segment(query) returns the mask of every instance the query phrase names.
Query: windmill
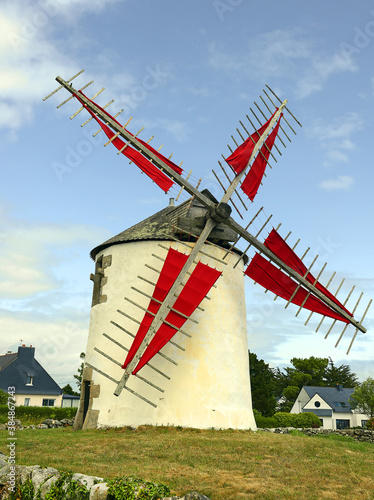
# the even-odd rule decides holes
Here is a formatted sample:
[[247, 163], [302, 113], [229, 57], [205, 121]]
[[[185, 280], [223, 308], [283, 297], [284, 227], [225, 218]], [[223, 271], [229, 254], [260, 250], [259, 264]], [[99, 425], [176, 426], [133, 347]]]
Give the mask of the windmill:
[[[232, 136], [234, 145], [218, 164], [223, 174], [213, 173], [224, 193], [220, 202], [208, 191], [199, 189], [200, 181], [193, 183], [192, 171], [186, 174], [181, 167], [162, 154], [139, 137], [141, 130], [134, 134], [128, 130], [129, 120], [123, 125], [107, 111], [113, 100], [101, 107], [93, 101], [104, 89], [89, 98], [83, 92], [93, 81], [76, 90], [72, 82], [83, 70], [66, 81], [57, 76], [60, 87], [43, 99], [45, 100], [64, 87], [70, 94], [58, 107], [75, 98], [81, 105], [71, 118], [86, 110], [90, 116], [81, 126], [95, 120], [100, 126], [99, 131], [108, 137], [105, 147], [111, 144], [147, 175], [166, 193], [180, 186], [175, 199], [188, 196], [177, 208], [173, 202], [163, 211], [109, 240], [90, 252], [96, 263], [95, 274], [90, 275], [94, 285], [93, 300], [80, 406], [75, 428], [145, 424], [182, 425], [196, 427], [256, 428], [251, 408], [244, 303], [243, 274], [286, 301], [286, 306], [297, 305], [296, 315], [308, 309], [307, 325], [314, 313], [321, 315], [316, 332], [330, 320], [326, 338], [335, 325], [344, 323], [336, 347], [349, 327], [354, 328], [347, 355], [359, 331], [367, 332], [362, 323], [371, 304], [370, 300], [359, 321], [354, 316], [362, 298], [362, 293], [352, 309], [348, 305], [354, 286], [345, 300], [336, 299], [344, 280], [339, 285], [334, 294], [329, 291], [336, 273], [322, 286], [321, 279], [326, 263], [317, 274], [313, 268], [318, 256], [307, 267], [295, 251], [296, 243], [292, 248], [276, 227], [270, 227], [270, 215], [255, 236], [249, 231], [264, 212], [261, 208], [244, 228], [231, 215], [233, 209], [244, 220], [238, 206], [247, 211], [246, 197], [252, 202], [264, 178], [266, 169], [295, 131], [291, 124], [301, 125], [288, 108], [286, 99], [283, 103], [268, 85], [260, 96], [261, 105], [256, 104], [237, 129], [238, 139]], [[143, 259], [148, 275], [139, 275], [138, 266]], [[148, 264], [151, 259], [159, 260], [158, 268]], [[259, 239], [263, 229], [268, 233], [263, 242]], [[245, 241], [245, 250], [239, 250], [240, 243]], [[156, 246], [161, 252], [153, 253]], [[253, 255], [248, 263], [250, 251]]]

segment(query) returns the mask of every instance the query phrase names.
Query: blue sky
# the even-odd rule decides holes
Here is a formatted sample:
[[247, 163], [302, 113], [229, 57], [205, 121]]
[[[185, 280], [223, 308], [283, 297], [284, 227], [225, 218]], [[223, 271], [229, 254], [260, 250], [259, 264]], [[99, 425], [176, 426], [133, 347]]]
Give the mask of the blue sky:
[[[134, 133], [144, 125], [143, 140], [154, 135], [153, 146], [164, 144], [163, 152], [179, 162], [218, 197], [222, 195], [211, 173], [226, 150], [231, 136], [267, 83], [284, 100], [303, 125], [265, 180], [247, 218], [262, 204], [267, 214], [273, 214], [274, 226], [281, 222], [283, 236], [291, 229], [295, 239], [301, 238], [300, 249], [311, 248], [310, 255], [318, 253], [322, 264], [327, 261], [326, 277], [334, 271], [347, 279], [339, 298], [345, 298], [353, 283], [357, 286], [349, 305], [354, 305], [361, 290], [365, 293], [358, 309], [359, 319], [374, 290], [371, 251], [373, 244], [372, 218], [374, 174], [372, 169], [374, 9], [368, 0], [353, 4], [346, 0], [308, 3], [267, 1], [262, 4], [237, 0], [207, 1], [131, 0], [7, 0], [0, 6], [0, 85], [1, 225], [0, 304], [1, 324], [0, 351], [15, 350], [21, 341], [36, 346], [36, 356], [60, 384], [71, 383], [86, 345], [92, 288], [89, 276], [94, 267], [88, 253], [94, 246], [166, 206], [169, 198], [128, 162], [104, 145], [103, 133], [91, 138], [98, 126], [79, 127], [88, 118], [82, 113], [72, 120], [68, 119], [78, 107], [73, 103], [55, 109], [68, 96], [62, 90], [45, 102], [41, 99], [56, 87], [55, 76], [68, 79], [84, 67], [85, 73], [76, 79], [79, 88], [93, 78], [95, 82], [86, 92], [89, 97], [103, 87], [107, 88], [96, 100], [102, 105], [115, 98], [109, 110], [113, 113], [124, 107], [122, 122], [134, 115], [130, 128]], [[368, 334], [358, 336], [348, 358], [345, 354], [353, 331], [347, 334], [337, 349], [333, 348], [340, 330], [333, 331], [327, 340], [311, 326], [304, 327], [302, 319], [249, 281], [246, 286], [250, 349], [272, 366], [285, 366], [292, 357], [331, 356], [336, 364], [349, 363], [361, 380], [373, 374], [374, 308], [367, 315]]]

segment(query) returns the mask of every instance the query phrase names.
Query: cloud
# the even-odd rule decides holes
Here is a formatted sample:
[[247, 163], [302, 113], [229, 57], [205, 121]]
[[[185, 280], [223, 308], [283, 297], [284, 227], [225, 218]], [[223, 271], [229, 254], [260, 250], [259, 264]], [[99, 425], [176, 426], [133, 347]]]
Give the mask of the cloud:
[[364, 122], [360, 115], [355, 112], [349, 112], [342, 116], [336, 117], [332, 122], [327, 123], [317, 119], [308, 132], [312, 137], [316, 138], [323, 150], [325, 150], [325, 165], [330, 165], [334, 163], [348, 162], [348, 157], [347, 153], [355, 149], [355, 145], [351, 137], [363, 128]]
[[319, 184], [319, 187], [323, 189], [328, 191], [347, 190], [351, 189], [355, 180], [352, 177], [348, 176], [338, 176], [338, 177], [334, 179], [330, 179], [323, 181]]
[[[41, 103], [41, 99], [53, 89], [55, 76], [59, 74], [70, 76], [80, 71], [72, 61], [69, 52], [77, 45], [82, 44], [81, 36], [72, 27], [72, 21], [78, 23], [81, 16], [88, 12], [98, 13], [108, 6], [122, 0], [43, 0], [36, 2], [29, 0], [25, 0], [18, 2], [3, 2], [0, 16], [0, 128], [6, 128], [14, 131], [31, 122], [35, 105]], [[64, 40], [63, 44], [58, 43], [63, 31]], [[65, 30], [68, 22], [69, 30]]]
[[62, 386], [69, 382], [74, 381], [73, 374], [77, 372], [80, 363], [79, 352], [85, 352], [88, 332], [88, 315], [83, 318], [78, 318], [70, 312], [69, 320], [61, 317], [45, 318], [43, 320], [20, 313], [15, 317], [11, 317], [0, 310], [1, 317], [0, 328], [0, 354], [4, 354], [8, 351], [17, 352], [19, 344], [32, 345], [35, 349], [35, 357], [53, 378]]
[[232, 74], [242, 78], [243, 75], [251, 79], [255, 78], [261, 81], [269, 81], [286, 79], [291, 74], [295, 75], [295, 82], [294, 91], [297, 98], [304, 98], [317, 91], [321, 91], [327, 80], [334, 74], [356, 71], [357, 67], [350, 56], [344, 54], [341, 49], [331, 53], [320, 50], [317, 43], [305, 33], [298, 29], [286, 30], [279, 29], [269, 32], [263, 33], [249, 39], [244, 52], [234, 54], [227, 51], [223, 44], [211, 43], [209, 47], [209, 63], [214, 69]]
[[89, 249], [93, 247], [98, 238], [107, 239], [107, 232], [100, 228], [77, 224], [66, 224], [30, 223], [13, 217], [3, 212], [1, 219], [0, 248], [0, 298], [7, 300], [13, 299], [17, 300], [28, 299], [37, 294], [54, 291], [63, 287], [65, 279], [58, 270], [64, 266], [70, 266], [72, 271], [79, 262], [79, 253], [86, 258]]

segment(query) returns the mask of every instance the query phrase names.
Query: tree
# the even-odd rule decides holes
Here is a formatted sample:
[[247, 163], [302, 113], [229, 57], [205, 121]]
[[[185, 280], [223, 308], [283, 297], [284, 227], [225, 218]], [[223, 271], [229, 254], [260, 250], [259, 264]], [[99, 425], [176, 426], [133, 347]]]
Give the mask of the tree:
[[276, 399], [274, 395], [274, 375], [272, 369], [270, 369], [268, 364], [263, 360], [257, 358], [256, 354], [249, 352], [249, 358], [250, 374], [252, 398], [252, 404], [253, 408], [265, 416], [271, 416], [275, 413], [276, 405]]
[[346, 387], [354, 387], [359, 383], [356, 375], [352, 373], [348, 365], [335, 366], [331, 358], [317, 358], [312, 356], [308, 358], [291, 358], [292, 367], [286, 367], [283, 372], [278, 368], [274, 370], [274, 379], [275, 391], [278, 401], [278, 411], [290, 411], [299, 393], [303, 386], [334, 386], [340, 384]]
[[70, 384], [68, 384], [62, 388], [63, 394], [70, 395], [79, 396], [79, 393], [73, 390], [73, 389]]
[[371, 419], [374, 415], [374, 378], [369, 377], [358, 387], [356, 387], [355, 391], [351, 394], [350, 400], [354, 407], [358, 409], [362, 413], [369, 416]]
[[80, 393], [81, 387], [83, 374], [84, 364], [85, 353], [83, 351], [80, 355], [80, 359], [83, 361], [78, 369], [78, 374], [75, 374], [74, 377], [76, 380], [76, 384], [78, 387]]
[[0, 388], [0, 405], [6, 405], [8, 402], [8, 394], [2, 390]]
[[347, 388], [355, 388], [358, 384], [358, 379], [356, 374], [352, 373], [350, 367], [344, 364], [338, 367], [335, 366], [331, 358], [329, 358], [329, 365], [326, 370], [324, 377], [326, 386], [332, 387], [338, 384], [343, 386]]

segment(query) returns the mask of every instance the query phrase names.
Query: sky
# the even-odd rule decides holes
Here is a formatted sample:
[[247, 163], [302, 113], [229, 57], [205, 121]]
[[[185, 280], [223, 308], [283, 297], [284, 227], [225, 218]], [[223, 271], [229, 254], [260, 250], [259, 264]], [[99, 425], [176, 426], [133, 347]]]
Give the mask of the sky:
[[[219, 169], [217, 161], [228, 154], [229, 139], [268, 84], [276, 92], [302, 124], [273, 165], [244, 218], [247, 224], [259, 207], [264, 206], [264, 219], [273, 213], [272, 224], [281, 223], [282, 237], [292, 230], [291, 242], [300, 238], [300, 252], [310, 247], [305, 262], [319, 254], [315, 274], [327, 262], [321, 281], [325, 284], [332, 272], [337, 271], [330, 288], [334, 293], [343, 275], [346, 279], [338, 297], [343, 301], [353, 285], [357, 285], [347, 305], [353, 308], [361, 292], [363, 296], [356, 313], [360, 320], [369, 300], [374, 297], [374, 268], [370, 255], [374, 243], [372, 217], [374, 176], [373, 167], [374, 9], [369, 0], [353, 3], [346, 0], [299, 2], [294, 0], [257, 2], [238, 0], [158, 0], [2, 0], [0, 7], [0, 157], [1, 161], [0, 206], [1, 215], [0, 276], [0, 353], [15, 352], [20, 343], [36, 347], [36, 358], [60, 385], [72, 384], [87, 341], [92, 291], [89, 275], [95, 269], [88, 252], [98, 244], [167, 206], [171, 194], [166, 194], [110, 147], [104, 147], [104, 133], [91, 137], [98, 127], [91, 122], [82, 129], [80, 125], [89, 117], [82, 113], [70, 120], [78, 105], [70, 102], [57, 110], [57, 106], [69, 96], [63, 89], [44, 102], [43, 98], [57, 87], [56, 75], [68, 80], [82, 68], [86, 71], [75, 80], [77, 89], [94, 79], [86, 94], [90, 97], [105, 86], [105, 90], [95, 99], [101, 106], [114, 99], [109, 109], [113, 114], [123, 108], [122, 123], [133, 115], [129, 128], [133, 133], [145, 127], [140, 137], [146, 140], [154, 134], [153, 147], [165, 144], [162, 151], [189, 172], [218, 198], [223, 195], [211, 171]], [[361, 381], [374, 374], [374, 306], [363, 321], [369, 332], [358, 335], [348, 356], [346, 352], [354, 331], [350, 327], [338, 346], [334, 347], [342, 328], [335, 327], [325, 341], [326, 328], [315, 333], [317, 318], [304, 325], [307, 314], [295, 317], [296, 308], [287, 307], [247, 279], [246, 292], [249, 349], [272, 367], [288, 367], [292, 357], [331, 357], [336, 365], [349, 364]]]

